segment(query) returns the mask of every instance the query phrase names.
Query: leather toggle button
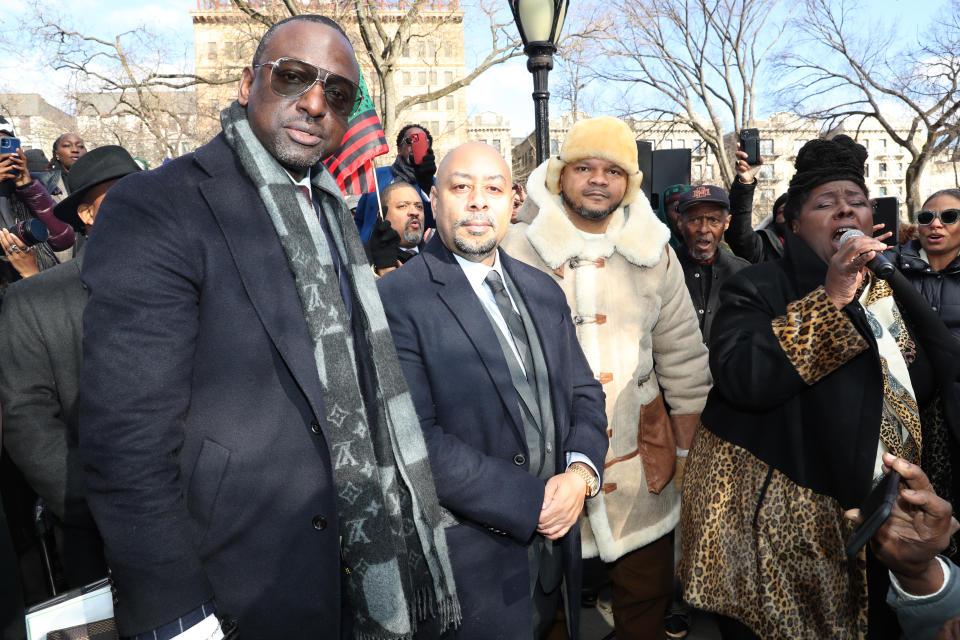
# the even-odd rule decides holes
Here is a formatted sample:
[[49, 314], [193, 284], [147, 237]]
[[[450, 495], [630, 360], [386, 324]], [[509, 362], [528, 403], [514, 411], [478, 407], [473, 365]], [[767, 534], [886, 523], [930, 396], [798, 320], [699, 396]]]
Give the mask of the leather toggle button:
[[313, 518], [312, 523], [315, 530], [320, 531], [326, 530], [327, 525], [327, 521], [322, 515], [318, 515]]
[[518, 466], [522, 466], [525, 464], [526, 460], [525, 456], [522, 454], [516, 454], [513, 459], [513, 462]]
[[320, 423], [316, 420], [313, 420], [310, 425], [310, 427], [311, 431], [315, 434], [320, 434], [322, 431]]

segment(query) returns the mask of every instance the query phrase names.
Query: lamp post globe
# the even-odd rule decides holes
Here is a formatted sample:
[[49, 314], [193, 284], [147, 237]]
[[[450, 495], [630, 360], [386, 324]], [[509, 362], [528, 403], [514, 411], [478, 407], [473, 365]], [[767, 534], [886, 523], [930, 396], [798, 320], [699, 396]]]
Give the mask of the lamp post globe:
[[528, 57], [527, 68], [533, 75], [534, 84], [535, 128], [537, 165], [541, 164], [550, 154], [548, 103], [549, 99], [548, 74], [553, 67], [553, 55], [557, 50], [556, 41], [562, 29], [569, 0], [508, 0], [524, 46], [524, 51]]

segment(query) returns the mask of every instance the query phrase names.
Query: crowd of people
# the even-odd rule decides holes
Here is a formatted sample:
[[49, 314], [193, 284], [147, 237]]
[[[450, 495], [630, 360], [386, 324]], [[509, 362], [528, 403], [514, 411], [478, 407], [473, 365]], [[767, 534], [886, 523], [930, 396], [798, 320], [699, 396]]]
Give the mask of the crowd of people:
[[[378, 186], [351, 210], [321, 161], [336, 150], [359, 99], [357, 58], [341, 28], [327, 17], [304, 14], [270, 27], [241, 76], [237, 101], [221, 113], [222, 132], [196, 151], [145, 172], [119, 145], [90, 149], [72, 132], [54, 142], [52, 162], [22, 150], [0, 157], [0, 277], [0, 405], [2, 409], [0, 621], [4, 638], [22, 638], [24, 607], [110, 575], [115, 600], [113, 638], [555, 639], [580, 637], [580, 609], [600, 583], [609, 583], [616, 639], [684, 638], [693, 609], [712, 617], [724, 640], [763, 638], [960, 638], [960, 548], [952, 505], [960, 496], [960, 189], [937, 191], [916, 214], [916, 239], [888, 247], [889, 231], [875, 224], [864, 172], [867, 150], [847, 136], [810, 141], [799, 151], [790, 185], [759, 229], [752, 225], [757, 166], [739, 149], [733, 185], [672, 185], [655, 213], [643, 189], [634, 134], [625, 122], [608, 116], [578, 121], [559, 149], [519, 186], [496, 149], [469, 142], [437, 159], [429, 130], [415, 123], [400, 129], [394, 164], [377, 170]], [[846, 551], [869, 495], [893, 471], [900, 475], [890, 512], [863, 548]], [[15, 137], [12, 125], [0, 118], [0, 136]]]

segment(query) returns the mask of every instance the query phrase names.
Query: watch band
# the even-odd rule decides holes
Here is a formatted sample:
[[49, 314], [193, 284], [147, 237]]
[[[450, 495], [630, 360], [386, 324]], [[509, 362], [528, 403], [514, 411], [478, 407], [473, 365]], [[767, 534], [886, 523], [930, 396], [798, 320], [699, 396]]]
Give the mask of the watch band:
[[586, 482], [585, 497], [590, 498], [596, 495], [599, 491], [599, 483], [594, 473], [583, 462], [575, 462], [567, 468], [575, 473]]

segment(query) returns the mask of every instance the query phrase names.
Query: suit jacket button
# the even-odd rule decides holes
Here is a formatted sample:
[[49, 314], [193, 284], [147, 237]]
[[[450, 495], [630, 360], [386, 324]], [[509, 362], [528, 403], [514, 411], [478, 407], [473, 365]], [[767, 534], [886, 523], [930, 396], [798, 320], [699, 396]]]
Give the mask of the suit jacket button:
[[327, 523], [326, 519], [322, 515], [318, 515], [313, 518], [312, 524], [316, 531], [321, 531], [325, 530]]
[[320, 434], [321, 432], [321, 427], [320, 423], [316, 420], [313, 420], [310, 425], [310, 427], [311, 431], [315, 434]]
[[513, 461], [517, 466], [522, 466], [525, 464], [526, 460], [524, 455], [519, 453], [514, 456]]

